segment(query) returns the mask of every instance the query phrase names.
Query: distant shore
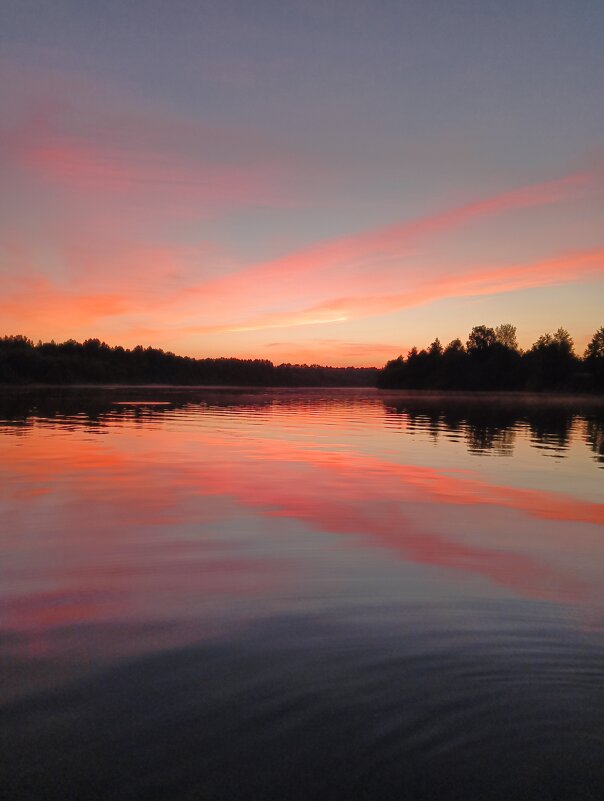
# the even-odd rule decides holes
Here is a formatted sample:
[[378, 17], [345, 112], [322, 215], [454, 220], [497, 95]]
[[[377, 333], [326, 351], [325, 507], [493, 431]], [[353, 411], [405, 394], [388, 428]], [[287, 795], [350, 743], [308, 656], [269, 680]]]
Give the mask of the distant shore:
[[114, 383], [39, 383], [21, 384], [0, 383], [0, 392], [9, 394], [51, 391], [56, 392], [142, 392], [190, 394], [208, 392], [257, 395], [263, 393], [271, 393], [277, 395], [291, 395], [306, 393], [364, 395], [375, 398], [402, 398], [421, 401], [428, 403], [442, 401], [454, 403], [491, 401], [499, 403], [511, 402], [549, 404], [567, 404], [575, 402], [587, 403], [594, 406], [604, 406], [604, 395], [600, 393], [584, 392], [505, 390], [453, 390], [391, 389], [368, 385], [348, 386], [301, 385], [297, 386], [230, 384], [198, 384], [138, 383]]

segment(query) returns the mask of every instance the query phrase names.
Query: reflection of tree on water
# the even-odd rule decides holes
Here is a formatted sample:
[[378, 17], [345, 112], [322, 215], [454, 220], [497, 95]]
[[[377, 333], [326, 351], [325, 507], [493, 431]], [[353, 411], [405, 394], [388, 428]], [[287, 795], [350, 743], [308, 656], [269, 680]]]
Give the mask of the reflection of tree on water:
[[64, 421], [72, 425], [83, 425], [93, 427], [100, 425], [108, 418], [126, 418], [143, 421], [163, 416], [167, 413], [193, 405], [232, 406], [243, 406], [251, 404], [257, 407], [266, 407], [274, 401], [270, 395], [234, 389], [216, 393], [204, 388], [201, 392], [187, 389], [152, 387], [148, 388], [134, 387], [84, 389], [56, 388], [44, 390], [17, 390], [0, 393], [0, 424], [32, 425], [36, 419], [57, 422]]
[[596, 460], [604, 467], [604, 419], [600, 418], [592, 418], [587, 420], [586, 429], [586, 440], [596, 456]]
[[469, 451], [478, 453], [491, 450], [500, 455], [512, 454], [515, 437], [514, 427], [516, 420], [512, 418], [508, 421], [498, 421], [493, 419], [486, 409], [476, 409], [473, 416], [466, 416], [462, 410], [456, 407], [441, 409], [437, 407], [429, 409], [406, 404], [385, 407], [388, 412], [402, 415], [405, 419], [405, 430], [410, 433], [427, 433], [435, 442], [443, 435], [454, 441], [464, 441]]
[[571, 431], [576, 421], [581, 418], [567, 410], [548, 410], [541, 415], [530, 418], [529, 423], [532, 444], [541, 450], [554, 452], [557, 456], [568, 449]]
[[489, 427], [481, 427], [469, 425], [467, 430], [466, 439], [469, 452], [481, 453], [486, 451], [493, 450], [496, 455], [507, 456], [513, 453], [514, 445], [516, 436], [516, 432], [514, 428], [497, 429]]
[[585, 422], [585, 428], [582, 438], [595, 454], [598, 461], [604, 465], [604, 409], [600, 406], [583, 406], [580, 400], [576, 402], [569, 399], [568, 403], [542, 404], [525, 399], [484, 398], [479, 400], [467, 397], [425, 396], [415, 396], [402, 399], [383, 399], [387, 414], [399, 416], [404, 420], [404, 428], [410, 433], [421, 431], [428, 434], [435, 441], [441, 436], [464, 442], [468, 452], [477, 454], [489, 452], [499, 456], [512, 456], [519, 430], [529, 429], [531, 445], [553, 455], [561, 456], [569, 449], [571, 435], [580, 420]]
[[[491, 452], [498, 456], [512, 456], [519, 431], [529, 431], [531, 445], [550, 455], [563, 456], [568, 449], [572, 435], [582, 440], [593, 452], [598, 463], [604, 468], [604, 405], [580, 398], [557, 399], [551, 403], [526, 396], [491, 396], [437, 395], [419, 393], [403, 397], [378, 395], [391, 424], [396, 418], [407, 433], [428, 435], [436, 444], [441, 437], [464, 443], [468, 452], [478, 454]], [[198, 389], [158, 387], [116, 387], [83, 389], [55, 388], [42, 391], [22, 390], [0, 392], [0, 427], [17, 434], [26, 432], [33, 424], [46, 422], [61, 426], [100, 429], [111, 419], [128, 419], [142, 424], [188, 407], [226, 408], [260, 412], [274, 406], [292, 406], [304, 414], [320, 406], [343, 407], [363, 403], [376, 408], [376, 396], [361, 393], [358, 397], [346, 390], [269, 390], [249, 388], [215, 389]]]

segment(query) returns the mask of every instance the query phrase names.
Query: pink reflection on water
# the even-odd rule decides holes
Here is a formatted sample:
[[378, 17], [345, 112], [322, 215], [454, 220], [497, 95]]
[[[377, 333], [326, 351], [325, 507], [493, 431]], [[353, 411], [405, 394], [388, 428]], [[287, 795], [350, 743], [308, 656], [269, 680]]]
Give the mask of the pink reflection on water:
[[[214, 465], [211, 475], [201, 474], [199, 478], [200, 491], [231, 495], [248, 506], [261, 509], [266, 515], [299, 520], [319, 530], [342, 534], [360, 534], [364, 545], [386, 548], [404, 560], [476, 574], [529, 598], [544, 598], [567, 602], [578, 601], [585, 597], [586, 589], [572, 568], [552, 566], [524, 553], [500, 549], [490, 538], [488, 507], [497, 506], [511, 509], [518, 514], [565, 522], [599, 524], [604, 521], [604, 504], [597, 504], [543, 492], [491, 485], [479, 479], [450, 475], [430, 468], [397, 464], [356, 453], [327, 452], [290, 446], [284, 449], [282, 442], [265, 441], [256, 444], [262, 456], [261, 464], [270, 468], [251, 471], [235, 464]], [[454, 541], [465, 533], [447, 527], [448, 505], [469, 506], [468, 514], [479, 514], [484, 526], [481, 547]], [[416, 504], [434, 505], [440, 514], [444, 534], [430, 532], [417, 513]], [[571, 533], [576, 548], [580, 551], [580, 538], [574, 528]]]
[[[303, 591], [304, 577], [313, 566], [297, 562], [291, 538], [249, 529], [249, 520], [283, 521], [283, 536], [289, 532], [287, 521], [302, 523], [316, 531], [337, 535], [348, 550], [371, 549], [373, 556], [447, 570], [452, 578], [473, 575], [525, 598], [588, 603], [602, 594], [586, 565], [603, 550], [592, 528], [604, 525], [604, 506], [567, 495], [496, 485], [470, 473], [399, 463], [345, 445], [346, 422], [336, 420], [329, 439], [320, 446], [285, 436], [258, 436], [245, 428], [220, 431], [218, 425], [194, 430], [121, 427], [102, 441], [40, 428], [16, 444], [5, 440], [2, 444], [0, 499], [5, 526], [4, 599], [0, 625], [4, 630], [27, 632], [33, 642], [47, 630], [93, 623], [202, 617], [235, 599], [269, 599], [274, 592], [291, 597]], [[327, 537], [312, 556], [318, 561], [337, 558]], [[232, 541], [223, 533], [243, 517], [242, 534]], [[463, 511], [464, 526], [452, 511]], [[481, 531], [478, 543], [468, 530]], [[554, 545], [550, 522], [556, 524]]]

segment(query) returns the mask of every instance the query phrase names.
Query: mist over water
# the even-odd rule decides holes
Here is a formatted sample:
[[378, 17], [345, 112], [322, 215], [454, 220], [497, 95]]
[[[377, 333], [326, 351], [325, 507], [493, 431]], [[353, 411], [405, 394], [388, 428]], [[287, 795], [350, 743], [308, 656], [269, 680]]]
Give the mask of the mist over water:
[[354, 390], [275, 391], [140, 388], [0, 392], [0, 784], [7, 799], [301, 800], [526, 801], [599, 799], [604, 782], [604, 409], [600, 401], [497, 397], [469, 398]]

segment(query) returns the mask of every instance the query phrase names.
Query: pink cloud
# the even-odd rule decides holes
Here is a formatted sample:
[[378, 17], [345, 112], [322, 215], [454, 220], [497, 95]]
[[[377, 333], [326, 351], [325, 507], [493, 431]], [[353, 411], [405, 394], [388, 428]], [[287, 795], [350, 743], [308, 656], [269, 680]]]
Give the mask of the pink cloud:
[[59, 183], [78, 190], [124, 194], [161, 193], [161, 202], [173, 201], [175, 197], [186, 208], [188, 203], [201, 204], [215, 208], [243, 204], [263, 204], [277, 200], [275, 175], [270, 176], [267, 168], [239, 167], [203, 163], [199, 160], [189, 160], [169, 154], [114, 148], [101, 148], [93, 144], [51, 136], [47, 141], [24, 145], [17, 152], [17, 163], [39, 178]]
[[[131, 200], [127, 207], [138, 216], [158, 210], [163, 216], [208, 217], [238, 209], [277, 205], [281, 208], [298, 201], [304, 177], [312, 165], [301, 163], [301, 154], [292, 152], [268, 133], [236, 126], [227, 127], [148, 103], [128, 92], [88, 78], [51, 69], [43, 73], [10, 58], [0, 58], [0, 100], [3, 106], [3, 120], [0, 126], [0, 160], [19, 172], [39, 190], [59, 187], [72, 193], [77, 203], [97, 212], [99, 207], [109, 202], [114, 218], [119, 218], [124, 204]], [[11, 180], [21, 180], [17, 173]]]
[[405, 292], [371, 296], [335, 298], [299, 311], [270, 313], [257, 316], [237, 325], [217, 327], [206, 330], [225, 331], [249, 331], [344, 321], [385, 314], [447, 298], [488, 295], [575, 281], [581, 278], [604, 275], [604, 248], [572, 253], [530, 263], [501, 268], [488, 268], [442, 277], [433, 278], [419, 283]]
[[198, 286], [197, 292], [217, 297], [242, 294], [247, 296], [259, 287], [263, 286], [263, 293], [270, 301], [316, 291], [323, 293], [329, 281], [341, 285], [351, 276], [359, 283], [358, 271], [363, 271], [369, 287], [384, 279], [392, 281], [393, 265], [400, 272], [401, 260], [409, 251], [410, 246], [419, 240], [465, 225], [474, 220], [489, 216], [557, 203], [581, 193], [591, 185], [592, 179], [588, 173], [573, 173], [562, 178], [497, 194], [491, 197], [458, 206], [414, 220], [402, 222], [355, 235], [332, 240], [295, 252], [287, 256], [259, 264]]
[[[0, 137], [23, 210], [4, 226], [3, 239], [12, 238], [27, 255], [2, 261], [4, 289], [0, 307], [6, 327], [44, 337], [95, 335], [133, 345], [137, 338], [153, 337], [153, 343], [174, 347], [182, 337], [230, 333], [241, 342], [248, 332], [358, 320], [446, 298], [478, 296], [571, 281], [602, 274], [602, 250], [582, 250], [504, 267], [493, 264], [470, 268], [431, 257], [428, 248], [439, 236], [487, 218], [537, 209], [589, 196], [601, 179], [597, 169], [525, 186], [354, 235], [339, 237], [246, 267], [208, 239], [207, 227], [199, 244], [176, 244], [178, 221], [223, 214], [273, 203], [279, 207], [296, 203], [309, 170], [316, 178], [316, 166], [264, 135], [242, 130], [224, 130], [161, 110], [79, 78], [57, 74], [23, 76], [14, 63], [8, 67], [9, 83], [22, 87], [22, 103], [6, 92], [6, 119]], [[333, 343], [343, 360], [371, 358], [369, 350]], [[300, 359], [313, 361], [312, 346], [299, 346]], [[325, 352], [326, 360], [339, 359], [315, 341], [316, 353]], [[30, 215], [36, 226], [30, 241]], [[384, 351], [375, 350], [375, 358], [382, 361]]]

